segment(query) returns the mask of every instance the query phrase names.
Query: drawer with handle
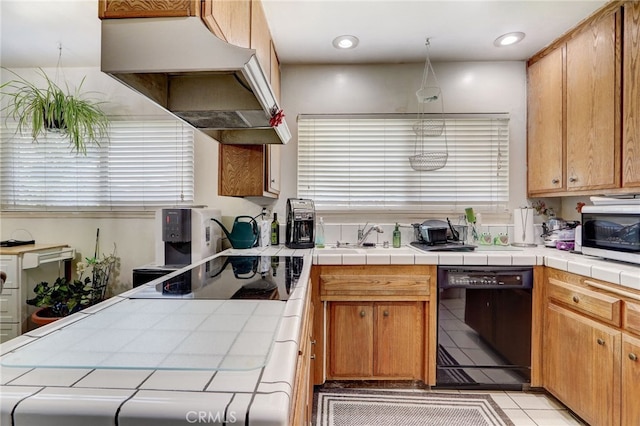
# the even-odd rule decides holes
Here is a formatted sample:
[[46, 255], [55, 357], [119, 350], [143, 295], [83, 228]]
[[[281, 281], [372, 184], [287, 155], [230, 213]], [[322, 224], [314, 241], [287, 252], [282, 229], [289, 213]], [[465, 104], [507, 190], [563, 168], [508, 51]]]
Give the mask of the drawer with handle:
[[626, 330], [637, 335], [640, 335], [640, 303], [626, 301], [625, 304], [623, 325]]
[[621, 314], [622, 300], [618, 297], [603, 293], [550, 278], [548, 282], [548, 287], [547, 291], [548, 297], [556, 302], [588, 315], [594, 318], [612, 325], [617, 326], [621, 326]]
[[360, 296], [369, 300], [427, 300], [430, 292], [430, 276], [372, 275], [365, 274], [359, 275], [321, 274], [320, 279], [321, 289], [320, 293], [322, 300], [340, 300], [345, 297], [350, 297]]

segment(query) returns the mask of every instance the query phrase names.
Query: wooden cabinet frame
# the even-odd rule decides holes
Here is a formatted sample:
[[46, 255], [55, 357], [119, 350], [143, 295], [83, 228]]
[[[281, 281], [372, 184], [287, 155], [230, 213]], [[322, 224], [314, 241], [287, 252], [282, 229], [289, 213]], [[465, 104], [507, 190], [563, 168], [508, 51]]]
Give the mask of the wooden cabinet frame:
[[[421, 380], [427, 385], [435, 385], [436, 329], [436, 304], [431, 298], [437, 293], [436, 282], [436, 266], [430, 265], [314, 265], [311, 272], [311, 278], [315, 288], [312, 299], [317, 307], [314, 319], [314, 339], [317, 343], [314, 376], [314, 383], [318, 385], [323, 384], [330, 375], [327, 369], [328, 360], [326, 357], [330, 348], [326, 338], [332, 326], [328, 315], [329, 304], [333, 302], [344, 302], [367, 307], [372, 314], [377, 306], [383, 308], [386, 304], [412, 302], [423, 306], [424, 345], [422, 351], [423, 355]], [[372, 377], [366, 379], [393, 379], [393, 377]]]
[[147, 0], [99, 0], [98, 7], [98, 17], [101, 19], [124, 18], [172, 17], [196, 16], [200, 16], [200, 0], [155, 0], [151, 2]]
[[542, 380], [544, 387], [571, 409], [591, 424], [621, 426], [640, 423], [640, 407], [637, 403], [637, 396], [640, 391], [640, 291], [624, 288], [579, 275], [545, 267], [545, 280], [542, 286], [544, 293], [544, 309], [537, 322], [544, 324], [544, 350], [542, 354], [543, 374]]
[[[640, 3], [632, 0], [612, 0], [604, 5], [590, 16], [528, 60], [528, 90], [527, 193], [529, 197], [587, 195], [600, 193], [604, 190], [609, 194], [621, 194], [637, 192], [640, 187]], [[594, 50], [598, 36], [595, 29], [607, 19], [613, 19], [615, 40], [612, 51], [615, 58], [614, 69], [608, 72], [613, 76], [605, 84], [613, 84], [613, 104], [603, 106], [604, 115], [613, 113], [613, 118], [600, 119], [608, 129], [606, 134], [612, 134], [613, 145], [606, 148], [607, 152], [596, 152], [593, 139], [591, 149], [585, 149], [582, 136], [578, 135], [575, 144], [566, 145], [567, 139], [572, 133], [571, 124], [567, 129], [567, 99], [574, 97], [567, 85], [567, 46], [583, 36], [587, 39], [581, 50]], [[600, 95], [594, 86], [593, 90], [578, 88], [579, 100], [574, 105], [587, 117], [589, 108], [601, 108]], [[583, 133], [587, 129], [597, 133], [600, 125], [587, 118], [572, 127]], [[578, 67], [577, 75], [582, 78], [603, 64], [593, 61]], [[562, 83], [560, 88], [554, 75], [559, 69], [557, 65], [550, 65], [554, 60], [549, 57], [562, 55]], [[580, 173], [572, 173], [572, 151], [578, 153], [580, 163], [574, 164]], [[599, 86], [604, 80], [596, 75], [589, 77], [594, 85]], [[555, 99], [562, 91], [562, 108], [558, 109]], [[550, 128], [541, 129], [540, 122], [553, 123]], [[562, 166], [556, 163], [562, 151]], [[561, 120], [561, 136], [557, 125], [556, 120]], [[542, 67], [547, 78], [539, 78]], [[582, 153], [592, 151], [590, 158]], [[562, 140], [560, 151], [558, 145], [560, 136]], [[540, 101], [550, 103], [541, 107]], [[535, 150], [542, 150], [545, 154], [538, 154]], [[545, 164], [544, 157], [551, 161]]]

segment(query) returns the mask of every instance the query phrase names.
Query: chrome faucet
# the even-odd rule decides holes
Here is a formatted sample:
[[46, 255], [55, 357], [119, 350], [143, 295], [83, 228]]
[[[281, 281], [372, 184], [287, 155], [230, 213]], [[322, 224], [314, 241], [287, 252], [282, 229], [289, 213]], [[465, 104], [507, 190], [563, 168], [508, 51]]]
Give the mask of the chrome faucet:
[[365, 226], [362, 231], [363, 231], [361, 236], [360, 234], [360, 230], [359, 229], [358, 237], [357, 246], [361, 246], [365, 243], [366, 239], [370, 233], [374, 230], [378, 232], [379, 233], [383, 233], [383, 229], [378, 225], [374, 225], [369, 228], [365, 233], [364, 229], [366, 228], [366, 223]]

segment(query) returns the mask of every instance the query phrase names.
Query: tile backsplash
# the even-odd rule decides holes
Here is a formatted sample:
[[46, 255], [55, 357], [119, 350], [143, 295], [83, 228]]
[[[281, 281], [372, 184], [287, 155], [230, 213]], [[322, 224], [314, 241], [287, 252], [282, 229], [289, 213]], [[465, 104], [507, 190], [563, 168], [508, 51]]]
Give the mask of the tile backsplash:
[[[358, 230], [363, 228], [363, 224], [357, 224], [349, 223], [345, 224], [337, 223], [324, 223], [325, 237], [325, 243], [332, 246], [338, 242], [354, 244], [357, 242]], [[501, 234], [507, 235], [510, 242], [514, 241], [513, 235], [514, 229], [513, 224], [492, 224], [488, 225], [481, 225], [476, 228], [479, 235], [486, 233], [490, 234], [492, 239]], [[392, 237], [395, 226], [395, 223], [379, 223], [384, 233], [379, 233], [374, 231], [369, 234], [366, 241], [378, 244], [382, 244], [386, 242], [392, 243]], [[416, 240], [412, 224], [400, 224], [402, 243], [404, 245]], [[534, 228], [536, 235], [536, 244], [543, 244], [542, 235], [542, 229], [540, 224], [536, 224]], [[370, 226], [376, 224], [367, 224], [367, 230]]]

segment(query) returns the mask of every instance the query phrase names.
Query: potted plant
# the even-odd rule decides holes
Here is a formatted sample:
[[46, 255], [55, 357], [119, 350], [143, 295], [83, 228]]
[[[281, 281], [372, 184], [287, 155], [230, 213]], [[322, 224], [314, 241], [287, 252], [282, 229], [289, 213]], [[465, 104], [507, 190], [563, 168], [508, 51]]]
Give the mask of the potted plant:
[[92, 291], [91, 280], [88, 276], [83, 280], [78, 279], [71, 281], [64, 277], [58, 277], [53, 284], [43, 281], [36, 285], [34, 289], [35, 297], [26, 301], [27, 304], [42, 308], [34, 313], [31, 318], [35, 324], [42, 325], [78, 311], [90, 305]]
[[94, 143], [100, 146], [100, 141], [108, 135], [108, 116], [99, 108], [102, 103], [82, 98], [81, 89], [85, 79], [83, 78], [75, 93], [70, 93], [68, 85], [65, 92], [40, 69], [40, 73], [44, 78], [46, 87], [40, 88], [9, 69], [17, 78], [7, 82], [0, 86], [0, 92], [9, 102], [0, 110], [6, 114], [6, 118], [13, 118], [17, 124], [17, 131], [22, 134], [25, 130], [29, 130], [33, 141], [51, 131], [59, 132], [68, 136], [70, 144], [77, 153], [86, 153], [86, 143]]
[[27, 304], [41, 308], [32, 314], [31, 319], [35, 324], [42, 325], [56, 320], [104, 300], [107, 286], [119, 260], [115, 254], [115, 249], [110, 255], [104, 255], [100, 258], [95, 256], [77, 264], [78, 279], [70, 280], [64, 277], [58, 277], [52, 285], [43, 281], [36, 285], [34, 289], [35, 297], [26, 301]]

